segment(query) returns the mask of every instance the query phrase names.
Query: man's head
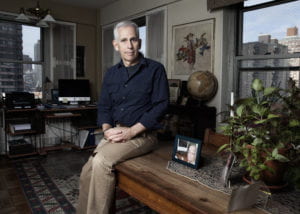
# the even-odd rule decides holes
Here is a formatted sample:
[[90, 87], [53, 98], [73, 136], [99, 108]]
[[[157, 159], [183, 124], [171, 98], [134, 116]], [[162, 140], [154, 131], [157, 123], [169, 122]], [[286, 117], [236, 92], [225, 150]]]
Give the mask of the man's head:
[[190, 146], [189, 144], [187, 158], [189, 160], [186, 160], [190, 163], [195, 164], [195, 162], [197, 155], [197, 148], [196, 144], [191, 144]]
[[119, 52], [125, 66], [130, 66], [134, 65], [138, 63], [139, 50], [141, 46], [141, 41], [139, 38], [139, 32], [138, 27], [134, 22], [128, 21], [124, 21], [117, 24], [114, 29], [114, 36], [113, 45], [115, 49], [115, 50]]

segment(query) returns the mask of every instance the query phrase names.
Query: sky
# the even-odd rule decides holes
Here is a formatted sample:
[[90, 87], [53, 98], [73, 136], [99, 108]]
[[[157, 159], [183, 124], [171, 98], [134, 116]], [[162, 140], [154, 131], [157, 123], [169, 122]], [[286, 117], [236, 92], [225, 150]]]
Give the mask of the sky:
[[33, 60], [34, 58], [34, 46], [40, 38], [40, 28], [38, 27], [29, 26], [23, 25], [22, 31], [23, 47], [23, 54], [25, 55], [29, 55]]
[[[270, 34], [272, 39], [277, 39], [279, 40], [285, 37], [286, 35], [287, 28], [292, 27], [298, 27], [300, 33], [300, 0], [296, 1], [285, 4], [257, 10], [250, 12], [245, 13], [244, 20], [245, 25], [244, 26], [244, 31], [243, 38], [244, 36], [243, 43], [254, 41], [258, 41], [258, 36], [262, 34]], [[248, 2], [261, 2], [264, 0], [252, 0]]]

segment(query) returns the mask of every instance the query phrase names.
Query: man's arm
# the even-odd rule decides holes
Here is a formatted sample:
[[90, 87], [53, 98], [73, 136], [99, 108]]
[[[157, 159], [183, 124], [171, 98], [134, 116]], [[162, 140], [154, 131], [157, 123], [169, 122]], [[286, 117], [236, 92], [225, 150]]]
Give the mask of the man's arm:
[[156, 73], [154, 79], [151, 98], [151, 109], [144, 113], [142, 117], [140, 118], [139, 122], [144, 125], [147, 129], [152, 129], [153, 127], [157, 128], [158, 123], [159, 124], [160, 120], [165, 113], [166, 113], [169, 103], [169, 91], [168, 82], [165, 70], [163, 66], [163, 65], [160, 66], [156, 68]]

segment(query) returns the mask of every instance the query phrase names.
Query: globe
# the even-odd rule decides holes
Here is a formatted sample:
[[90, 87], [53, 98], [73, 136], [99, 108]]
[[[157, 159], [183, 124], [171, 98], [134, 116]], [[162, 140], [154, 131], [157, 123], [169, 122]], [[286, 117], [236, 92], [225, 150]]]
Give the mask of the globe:
[[211, 72], [207, 71], [196, 71], [191, 74], [187, 82], [187, 89], [189, 93], [192, 97], [193, 98], [200, 101], [208, 101], [212, 99], [215, 95], [217, 91], [218, 87], [218, 82], [215, 76]]

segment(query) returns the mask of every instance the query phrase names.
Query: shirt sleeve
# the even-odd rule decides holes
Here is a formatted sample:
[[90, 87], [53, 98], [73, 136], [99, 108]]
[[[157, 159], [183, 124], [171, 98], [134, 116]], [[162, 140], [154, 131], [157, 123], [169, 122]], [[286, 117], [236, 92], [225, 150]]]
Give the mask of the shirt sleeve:
[[155, 75], [153, 81], [153, 88], [151, 98], [151, 106], [148, 111], [145, 112], [142, 116], [139, 121], [142, 124], [148, 129], [154, 129], [160, 127], [160, 121], [167, 110], [169, 102], [169, 91], [168, 82], [166, 74], [164, 67], [160, 64], [156, 69]]
[[113, 126], [112, 111], [112, 103], [111, 99], [109, 95], [108, 82], [109, 78], [108, 76], [108, 72], [107, 72], [104, 78], [103, 82], [100, 96], [98, 104], [98, 116], [97, 120], [98, 122], [98, 126], [100, 127], [103, 125], [101, 124], [107, 123]]

